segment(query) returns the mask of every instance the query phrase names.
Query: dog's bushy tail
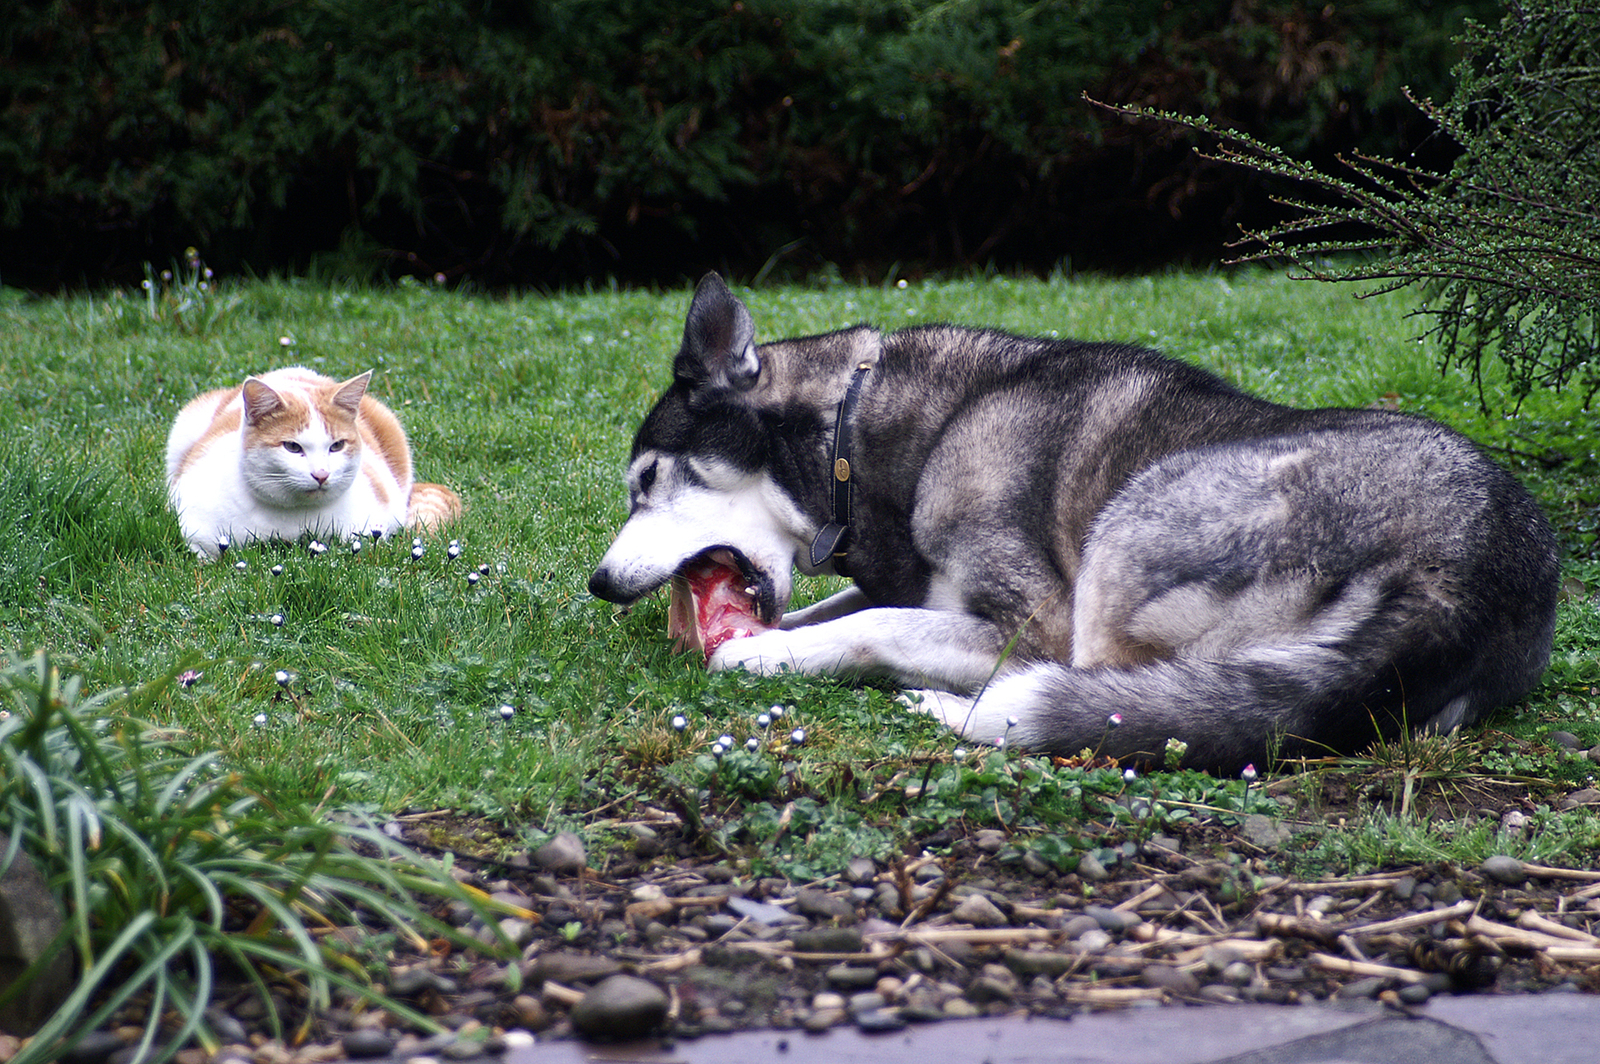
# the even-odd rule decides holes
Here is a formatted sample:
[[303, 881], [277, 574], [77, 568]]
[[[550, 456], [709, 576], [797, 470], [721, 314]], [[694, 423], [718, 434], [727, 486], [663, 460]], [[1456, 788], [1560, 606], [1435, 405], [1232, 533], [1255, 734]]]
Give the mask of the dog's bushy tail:
[[1464, 677], [1452, 683], [1436, 675], [1417, 685], [1416, 699], [1410, 701], [1397, 675], [1375, 675], [1336, 650], [1304, 645], [1263, 648], [1252, 654], [1218, 661], [1176, 659], [1129, 668], [1077, 668], [1050, 662], [1031, 665], [998, 679], [975, 700], [928, 693], [928, 709], [970, 738], [992, 742], [1001, 737], [1032, 750], [1070, 756], [1087, 749], [1134, 762], [1163, 764], [1169, 739], [1185, 744], [1184, 765], [1231, 774], [1250, 763], [1264, 768], [1275, 760], [1358, 750], [1376, 739], [1430, 726], [1442, 730], [1475, 721], [1506, 696]]

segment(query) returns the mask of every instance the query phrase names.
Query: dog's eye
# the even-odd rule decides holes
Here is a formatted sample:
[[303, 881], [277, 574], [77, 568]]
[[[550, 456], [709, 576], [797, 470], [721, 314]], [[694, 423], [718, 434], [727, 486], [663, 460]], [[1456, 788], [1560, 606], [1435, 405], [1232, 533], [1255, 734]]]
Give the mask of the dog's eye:
[[641, 494], [649, 492], [656, 480], [658, 463], [653, 461], [639, 472], [638, 489]]

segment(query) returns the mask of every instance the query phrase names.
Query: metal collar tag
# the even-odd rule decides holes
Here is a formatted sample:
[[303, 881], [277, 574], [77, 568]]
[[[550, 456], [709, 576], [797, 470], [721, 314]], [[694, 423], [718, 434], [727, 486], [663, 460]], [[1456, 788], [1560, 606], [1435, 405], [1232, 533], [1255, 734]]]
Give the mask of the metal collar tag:
[[812, 568], [820, 568], [829, 558], [842, 559], [846, 553], [853, 502], [853, 484], [851, 464], [851, 431], [853, 427], [855, 409], [867, 374], [873, 366], [871, 362], [862, 362], [856, 367], [836, 419], [833, 455], [833, 519], [822, 527], [810, 546], [810, 560]]

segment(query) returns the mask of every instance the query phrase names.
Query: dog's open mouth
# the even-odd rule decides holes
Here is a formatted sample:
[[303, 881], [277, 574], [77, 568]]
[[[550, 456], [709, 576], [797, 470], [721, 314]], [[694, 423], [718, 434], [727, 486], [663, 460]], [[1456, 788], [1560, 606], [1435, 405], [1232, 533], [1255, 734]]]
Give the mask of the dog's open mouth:
[[694, 557], [672, 578], [669, 607], [669, 635], [675, 639], [674, 650], [698, 649], [708, 657], [726, 641], [774, 629], [779, 619], [771, 583], [736, 548], [720, 547]]

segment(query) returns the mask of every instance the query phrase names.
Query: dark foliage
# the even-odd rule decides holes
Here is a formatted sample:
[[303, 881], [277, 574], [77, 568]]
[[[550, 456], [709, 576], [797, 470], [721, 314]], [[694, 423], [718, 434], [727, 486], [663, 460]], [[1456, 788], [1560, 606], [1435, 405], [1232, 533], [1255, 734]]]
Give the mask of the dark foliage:
[[1440, 341], [1441, 358], [1468, 369], [1481, 387], [1485, 361], [1502, 363], [1517, 399], [1536, 389], [1577, 388], [1586, 406], [1600, 390], [1600, 170], [1595, 166], [1600, 138], [1600, 6], [1588, 0], [1512, 0], [1504, 17], [1491, 25], [1468, 23], [1465, 54], [1454, 72], [1455, 86], [1442, 104], [1419, 98], [1417, 107], [1462, 149], [1451, 168], [1432, 170], [1407, 161], [1356, 154], [1336, 168], [1314, 166], [1288, 149], [1196, 119], [1177, 119], [1184, 128], [1211, 131], [1219, 137], [1215, 157], [1241, 164], [1256, 173], [1295, 180], [1304, 192], [1283, 202], [1293, 213], [1285, 222], [1246, 234], [1247, 258], [1289, 258], [1318, 280], [1375, 282], [1375, 292], [1418, 285], [1425, 301], [1416, 313], [1429, 322], [1426, 334]]
[[903, 0], [822, 0], [797, 6], [768, 0], [546, 0], [529, 4], [352, 0], [287, 5], [253, 0], [56, 1], [18, 5], [0, 29], [0, 280], [37, 285], [137, 278], [143, 261], [167, 262], [195, 244], [216, 267], [373, 269], [499, 282], [551, 282], [598, 275], [673, 279], [711, 264], [750, 273], [767, 264], [798, 273], [829, 264], [1138, 266], [1213, 249], [1236, 222], [1257, 220], [1255, 180], [1193, 156], [1180, 135], [1095, 114], [1081, 94], [1215, 118], [1315, 158], [1342, 149], [1409, 152], [1418, 124], [1401, 88], [1433, 92], [1443, 84], [1463, 15], [1497, 13], [1493, 0], [1355, 0], [1327, 6], [1291, 0], [971, 1], [925, 5]]

